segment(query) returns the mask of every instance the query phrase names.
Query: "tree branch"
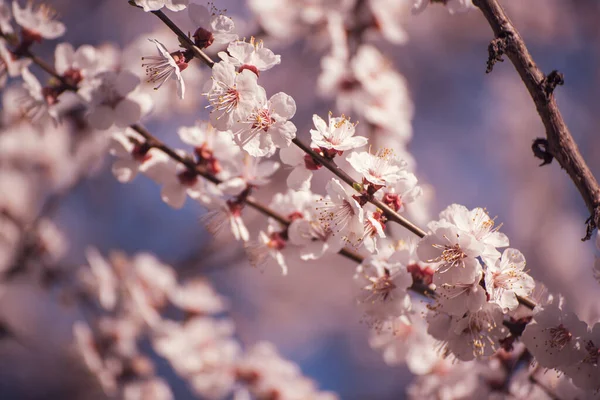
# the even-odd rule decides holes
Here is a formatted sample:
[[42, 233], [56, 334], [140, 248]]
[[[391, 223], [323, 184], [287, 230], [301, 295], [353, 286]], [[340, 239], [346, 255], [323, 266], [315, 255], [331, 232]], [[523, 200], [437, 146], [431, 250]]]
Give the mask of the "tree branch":
[[[600, 226], [600, 188], [596, 179], [591, 172], [580, 152], [558, 108], [553, 92], [556, 86], [563, 83], [563, 76], [554, 70], [546, 77], [534, 61], [518, 31], [514, 26], [497, 0], [473, 0], [474, 4], [480, 9], [492, 28], [496, 37], [493, 41], [503, 40], [502, 52], [509, 58], [526, 86], [535, 104], [539, 115], [546, 129], [547, 143], [547, 151], [553, 157], [567, 173], [578, 189], [590, 213], [590, 217], [586, 222], [587, 226], [586, 235], [582, 240], [589, 240], [594, 229]], [[488, 69], [490, 64], [492, 60], [488, 60]]]

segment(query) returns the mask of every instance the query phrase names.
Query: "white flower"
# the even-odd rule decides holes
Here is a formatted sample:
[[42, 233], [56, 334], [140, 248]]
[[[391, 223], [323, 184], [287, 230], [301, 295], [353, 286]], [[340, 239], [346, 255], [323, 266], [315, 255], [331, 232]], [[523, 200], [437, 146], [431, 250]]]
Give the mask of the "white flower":
[[26, 92], [20, 99], [21, 113], [35, 123], [40, 123], [48, 117], [56, 122], [58, 119], [57, 109], [53, 106], [56, 101], [56, 97], [51, 91], [45, 92], [37, 78], [26, 68], [22, 69], [23, 86]]
[[523, 255], [519, 250], [509, 248], [504, 251], [501, 258], [497, 261], [495, 265], [488, 265], [485, 274], [485, 281], [486, 289], [490, 296], [490, 300], [498, 304], [505, 310], [513, 310], [517, 308], [519, 304], [517, 296], [527, 297], [531, 294], [535, 285], [533, 278], [523, 271], [526, 263]]
[[126, 382], [123, 386], [123, 400], [140, 400], [144, 399], [151, 400], [174, 400], [175, 398], [167, 382], [161, 378], [155, 377], [151, 377], [144, 379], [139, 379]]
[[361, 241], [367, 250], [371, 253], [378, 251], [377, 244], [377, 239], [386, 237], [384, 232], [385, 224], [385, 218], [380, 210], [369, 204], [365, 206], [365, 210], [364, 233]]
[[241, 351], [239, 344], [232, 337], [235, 328], [233, 322], [227, 319], [217, 320], [213, 318], [199, 316], [191, 319], [182, 324], [169, 321], [162, 324], [153, 335], [152, 344], [156, 352], [168, 360], [179, 375], [189, 381], [192, 388], [200, 397], [214, 399], [227, 398], [235, 383], [235, 361], [239, 358]]
[[21, 75], [23, 70], [27, 68], [31, 62], [31, 58], [17, 58], [13, 56], [13, 54], [7, 47], [6, 41], [0, 37], [0, 75], [2, 75], [2, 79], [6, 80], [6, 74], [11, 77], [17, 77]]
[[88, 248], [86, 251], [86, 257], [91, 271], [91, 275], [84, 275], [83, 279], [95, 289], [100, 305], [107, 310], [112, 310], [116, 306], [117, 300], [118, 281], [116, 276], [110, 263], [105, 260], [96, 248]]
[[216, 197], [213, 203], [207, 205], [209, 211], [201, 217], [205, 224], [206, 228], [211, 234], [215, 235], [223, 229], [228, 223], [232, 233], [237, 240], [241, 240], [245, 242], [249, 241], [249, 233], [243, 221], [241, 214], [243, 207], [243, 203], [231, 200], [225, 200], [219, 197]]
[[5, 35], [13, 33], [13, 28], [11, 24], [12, 18], [11, 5], [6, 4], [4, 0], [0, 0], [0, 32]]
[[234, 173], [233, 177], [222, 182], [218, 186], [224, 193], [235, 196], [239, 195], [250, 186], [258, 187], [263, 186], [270, 182], [270, 178], [279, 168], [280, 164], [277, 162], [250, 157], [244, 154], [235, 165], [237, 168], [237, 173]]
[[358, 136], [354, 136], [355, 130], [355, 124], [353, 124], [344, 116], [334, 118], [330, 112], [328, 124], [321, 118], [317, 115], [313, 115], [313, 122], [316, 128], [310, 130], [312, 142], [312, 146], [321, 147], [319, 148], [341, 152], [364, 146], [367, 142], [367, 138]]
[[375, 24], [383, 37], [390, 42], [394, 44], [403, 44], [407, 42], [408, 36], [402, 25], [403, 23], [402, 17], [405, 15], [406, 6], [405, 2], [400, 2], [393, 0], [368, 0], [369, 7], [375, 19]]
[[82, 45], [76, 51], [70, 43], [60, 43], [55, 50], [55, 67], [56, 71], [74, 85], [77, 86], [82, 80], [87, 79], [88, 81], [96, 75], [102, 68], [98, 53], [94, 47], [89, 45]]
[[491, 303], [487, 303], [477, 312], [468, 313], [461, 317], [450, 316], [442, 313], [431, 312], [426, 316], [429, 324], [428, 333], [443, 343], [443, 353], [445, 357], [451, 354], [461, 361], [468, 361], [473, 359], [491, 355], [499, 346], [499, 340], [504, 338], [508, 333], [503, 326], [503, 314], [501, 309], [498, 305]]
[[485, 209], [480, 208], [476, 208], [469, 210], [464, 206], [457, 204], [452, 204], [439, 214], [440, 220], [445, 220], [454, 225], [459, 229], [470, 234], [484, 246], [480, 255], [487, 265], [495, 265], [496, 261], [500, 258], [500, 252], [495, 248], [500, 247], [505, 247], [509, 245], [508, 237], [504, 234], [498, 231], [500, 226], [494, 228], [494, 219], [490, 218]]
[[261, 230], [259, 233], [259, 237], [257, 242], [246, 245], [246, 251], [249, 257], [250, 262], [252, 266], [257, 267], [261, 266], [266, 263], [268, 256], [275, 260], [282, 270], [283, 275], [288, 275], [288, 267], [284, 256], [282, 252], [286, 247], [287, 240], [284, 237], [281, 232], [275, 231], [270, 224], [268, 234]]
[[325, 232], [330, 232], [338, 241], [354, 243], [359, 239], [363, 237], [364, 229], [364, 212], [360, 204], [354, 198], [352, 194], [349, 194], [339, 180], [335, 179], [331, 179], [326, 188], [328, 196], [319, 207], [320, 213], [320, 221]]
[[112, 165], [112, 173], [119, 182], [124, 183], [132, 181], [137, 175], [139, 171], [144, 172], [149, 164], [145, 163], [154, 155], [160, 158], [166, 157], [160, 150], [148, 147], [145, 143], [145, 139], [128, 127], [125, 132], [117, 131], [111, 135], [111, 143], [109, 149], [110, 154], [117, 158]]
[[531, 353], [542, 367], [549, 368], [561, 367], [573, 364], [579, 357], [578, 351], [580, 338], [587, 332], [587, 326], [585, 322], [580, 321], [575, 313], [563, 310], [563, 305], [556, 301], [543, 307], [537, 306], [534, 311], [533, 320], [526, 327], [522, 335], [521, 339]]
[[268, 157], [274, 154], [276, 148], [285, 148], [290, 146], [291, 142], [296, 136], [296, 126], [289, 119], [293, 117], [296, 111], [296, 105], [294, 99], [290, 96], [281, 92], [274, 95], [267, 101], [266, 98], [262, 98], [262, 90], [257, 98], [258, 106], [245, 119], [234, 125], [232, 129], [235, 135], [236, 142], [253, 157]]
[[436, 298], [435, 305], [431, 308], [436, 311], [443, 312], [455, 316], [460, 317], [464, 315], [468, 312], [478, 312], [486, 301], [486, 291], [480, 284], [482, 276], [482, 269], [480, 268], [460, 270], [460, 277], [453, 276], [451, 282], [447, 281], [448, 275], [440, 272], [435, 272], [433, 278], [433, 282], [436, 286]]
[[[441, 3], [447, 7], [450, 14], [461, 12], [465, 12], [474, 7], [472, 0], [448, 0]], [[429, 4], [435, 2], [431, 0], [414, 0], [414, 3], [412, 9], [413, 14], [417, 14], [422, 12]]]
[[405, 205], [412, 203], [423, 194], [423, 190], [418, 184], [418, 180], [414, 174], [406, 172], [401, 179], [400, 179], [395, 183], [384, 187], [376, 192], [376, 197], [397, 212], [401, 212], [405, 210]]
[[313, 175], [312, 170], [320, 169], [322, 165], [316, 163], [297, 146], [290, 146], [280, 150], [279, 154], [281, 161], [285, 164], [293, 167], [293, 171], [289, 174], [286, 182], [288, 187], [293, 190], [310, 190]]
[[218, 131], [206, 122], [199, 122], [195, 126], [189, 127], [180, 127], [178, 131], [179, 136], [183, 142], [194, 147], [194, 152], [197, 158], [196, 162], [198, 166], [205, 168], [208, 172], [216, 176], [227, 180], [238, 172], [238, 162], [241, 151], [234, 141], [231, 131]]
[[212, 71], [212, 85], [210, 91], [206, 94], [210, 107], [212, 107], [210, 117], [212, 125], [219, 130], [230, 130], [235, 123], [246, 120], [248, 116], [257, 105], [257, 98], [264, 89], [257, 85], [257, 75], [247, 69], [238, 74], [232, 64], [222, 61], [214, 65]]
[[84, 95], [90, 101], [90, 110], [88, 116], [88, 120], [91, 126], [97, 129], [102, 130], [110, 128], [113, 124], [119, 127], [126, 127], [138, 121], [142, 116], [150, 107], [150, 101], [148, 97], [134, 92], [139, 83], [139, 78], [129, 71], [124, 70], [118, 73], [111, 71], [104, 72], [97, 75], [95, 84]]
[[439, 273], [444, 273], [444, 282], [451, 284], [457, 282], [464, 282], [465, 277], [470, 277], [476, 274], [481, 267], [476, 258], [481, 255], [482, 245], [470, 234], [459, 230], [454, 226], [447, 223], [439, 223], [433, 230], [420, 240], [417, 249], [417, 253], [422, 262], [431, 263]]
[[151, 11], [155, 11], [160, 9], [164, 7], [172, 11], [180, 11], [186, 8], [189, 3], [189, 0], [135, 0], [135, 3], [143, 8], [145, 12]]
[[221, 296], [217, 294], [213, 287], [205, 279], [194, 279], [179, 287], [169, 293], [169, 300], [177, 307], [189, 313], [198, 314], [216, 314], [225, 311], [227, 308], [226, 300]]
[[234, 23], [232, 19], [224, 15], [213, 7], [210, 11], [207, 7], [197, 4], [191, 3], [188, 9], [189, 17], [198, 28], [194, 34], [195, 44], [201, 48], [205, 48], [209, 46], [213, 43], [220, 44], [228, 43], [238, 39], [238, 35], [233, 32], [235, 28]]
[[382, 149], [376, 155], [369, 152], [354, 152], [346, 159], [354, 169], [369, 183], [378, 186], [384, 186], [395, 183], [407, 176], [406, 166], [405, 162], [396, 158], [392, 150], [388, 149]]
[[181, 72], [188, 66], [184, 55], [181, 51], [169, 53], [165, 46], [156, 39], [148, 39], [155, 44], [158, 52], [158, 56], [146, 56], [141, 59], [151, 61], [141, 65], [146, 68], [146, 73], [148, 76], [148, 83], [153, 83], [157, 85], [153, 89], [158, 90], [171, 76], [177, 81], [177, 92], [180, 99], [183, 99], [185, 94], [185, 86]]
[[51, 8], [44, 4], [34, 7], [32, 2], [28, 2], [25, 8], [21, 9], [17, 1], [13, 1], [12, 5], [12, 9], [15, 20], [23, 29], [23, 36], [30, 41], [41, 41], [43, 38], [48, 39], [55, 39], [63, 35], [66, 29], [64, 25], [60, 22], [55, 20], [56, 12]]
[[579, 357], [578, 361], [570, 365], [564, 366], [561, 368], [573, 381], [575, 385], [585, 390], [594, 391], [594, 395], [597, 395], [600, 388], [600, 323], [596, 323], [593, 327], [590, 332], [586, 332], [581, 339], [581, 347], [579, 350]]
[[227, 52], [219, 52], [218, 54], [221, 59], [229, 62], [238, 68], [246, 66], [247, 67], [254, 67], [256, 72], [269, 70], [274, 66], [280, 64], [281, 60], [281, 55], [276, 55], [269, 49], [263, 47], [263, 40], [256, 41], [252, 36], [249, 43], [242, 41], [236, 41], [232, 42], [228, 45]]
[[376, 256], [367, 257], [356, 269], [355, 280], [358, 280], [362, 287], [363, 292], [359, 298], [367, 316], [372, 324], [376, 325], [380, 325], [385, 321], [389, 319], [406, 313], [409, 309], [411, 305], [410, 298], [407, 293], [407, 289], [412, 285], [412, 279], [411, 274], [407, 271], [406, 266], [396, 260], [394, 256], [386, 255], [382, 257]]
[[[161, 192], [161, 197], [163, 201], [173, 208], [178, 209], [182, 208], [188, 195], [193, 199], [204, 205], [210, 204], [213, 198], [210, 196], [219, 193], [216, 187], [199, 176], [194, 170], [190, 170], [187, 166], [177, 163], [164, 154], [154, 156], [145, 162], [144, 173], [158, 183], [162, 185]], [[181, 152], [182, 157], [186, 154]]]
[[326, 400], [335, 400], [336, 397], [325, 393], [319, 392], [313, 382], [302, 376], [300, 369], [296, 364], [282, 358], [272, 344], [267, 342], [262, 342], [256, 344], [247, 350], [242, 358], [237, 362], [236, 369], [238, 378], [250, 391], [254, 398], [263, 399], [269, 398], [274, 392], [282, 399], [303, 399]]

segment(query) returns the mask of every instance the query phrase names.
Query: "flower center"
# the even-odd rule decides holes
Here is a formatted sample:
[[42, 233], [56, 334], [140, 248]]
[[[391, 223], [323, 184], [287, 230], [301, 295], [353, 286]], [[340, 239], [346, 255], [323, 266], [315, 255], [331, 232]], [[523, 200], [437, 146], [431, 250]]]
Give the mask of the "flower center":
[[229, 113], [236, 109], [239, 103], [240, 99], [240, 94], [235, 86], [229, 86], [221, 82], [218, 83], [222, 90], [218, 90], [210, 94], [208, 98], [209, 101], [215, 110], [224, 111], [225, 113]]
[[459, 244], [457, 243], [453, 245], [441, 245], [435, 244], [434, 247], [442, 250], [441, 255], [435, 259], [428, 261], [431, 262], [438, 262], [442, 261], [449, 265], [449, 267], [452, 267], [460, 265], [464, 267], [464, 260], [467, 256], [461, 248]]
[[269, 128], [275, 121], [270, 115], [269, 108], [264, 108], [258, 111], [251, 117], [253, 121], [252, 131], [258, 131], [262, 130], [265, 132], [267, 132]]
[[371, 287], [369, 288], [376, 299], [384, 302], [392, 298], [391, 294], [396, 287], [391, 278], [389, 271], [386, 269], [384, 275], [380, 277], [374, 278], [368, 278], [372, 283]]
[[548, 328], [547, 329], [550, 335], [549, 344], [551, 348], [556, 348], [561, 350], [571, 341], [572, 337], [572, 333], [570, 333], [568, 329], [562, 324], [556, 327]]

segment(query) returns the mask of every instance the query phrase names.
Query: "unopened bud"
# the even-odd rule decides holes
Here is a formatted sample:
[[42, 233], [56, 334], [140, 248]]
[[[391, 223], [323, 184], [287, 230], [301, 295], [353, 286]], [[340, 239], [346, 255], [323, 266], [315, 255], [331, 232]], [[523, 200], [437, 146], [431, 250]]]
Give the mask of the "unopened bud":
[[244, 70], [249, 70], [251, 71], [259, 77], [260, 74], [258, 69], [256, 66], [247, 64], [243, 64], [245, 65], [240, 66], [238, 70], [240, 73]]
[[196, 30], [193, 36], [194, 44], [201, 49], [209, 47], [214, 41], [214, 35], [209, 31], [201, 27]]

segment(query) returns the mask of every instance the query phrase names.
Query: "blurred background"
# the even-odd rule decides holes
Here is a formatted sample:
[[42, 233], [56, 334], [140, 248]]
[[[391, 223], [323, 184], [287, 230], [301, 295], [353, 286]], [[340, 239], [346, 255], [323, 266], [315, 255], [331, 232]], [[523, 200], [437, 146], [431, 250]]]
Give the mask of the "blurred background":
[[[595, 248], [593, 241], [582, 243], [588, 212], [574, 185], [556, 163], [540, 168], [530, 149], [533, 140], [546, 134], [523, 84], [509, 62], [498, 63], [491, 74], [485, 74], [488, 44], [493, 32], [477, 10], [451, 16], [442, 5], [432, 5], [419, 15], [403, 14], [401, 24], [409, 35], [405, 45], [374, 42], [405, 78], [414, 104], [413, 136], [407, 148], [416, 161], [416, 176], [433, 189], [428, 217], [435, 219], [438, 212], [453, 203], [486, 208], [510, 239], [511, 245], [525, 254], [532, 276], [555, 293], [562, 293], [583, 320], [595, 321], [600, 315], [598, 283], [591, 279]], [[299, 364], [306, 375], [317, 381], [320, 388], [337, 392], [342, 399], [401, 399], [411, 376], [404, 367], [389, 367], [368, 343], [368, 330], [356, 308], [356, 286], [352, 280], [354, 265], [341, 257], [291, 266], [287, 277], [275, 265], [262, 270], [250, 267], [241, 245], [232, 246], [228, 235], [211, 238], [200, 222], [204, 209], [189, 200], [183, 210], [173, 210], [160, 200], [158, 185], [143, 176], [126, 185], [118, 183], [110, 172], [109, 156], [96, 174], [80, 184], [61, 201], [52, 218], [70, 240], [65, 265], [84, 265], [86, 246], [95, 246], [104, 254], [119, 248], [129, 254], [147, 250], [175, 267], [181, 276], [207, 276], [229, 301], [241, 343], [251, 344], [264, 339], [275, 343], [283, 355]], [[600, 87], [600, 3], [595, 0], [502, 0], [503, 5], [524, 38], [535, 60], [544, 73], [556, 69], [565, 74], [565, 85], [556, 91], [558, 104], [593, 174], [600, 176], [599, 93]], [[13, 342], [0, 342], [0, 398], [71, 398], [69, 388], [84, 385], [85, 377], [65, 347], [71, 342], [70, 324], [78, 314], [57, 304], [47, 293], [23, 280], [9, 286], [0, 306], [0, 315], [32, 345], [22, 346]], [[318, 97], [316, 86], [326, 48], [316, 34], [281, 39], [272, 37], [259, 27], [257, 17], [245, 1], [215, 0], [214, 4], [233, 18], [242, 38], [257, 33], [283, 60], [262, 82], [268, 93], [284, 91], [295, 98], [299, 109], [294, 119], [300, 137], [308, 141], [313, 112], [323, 116], [335, 107], [335, 101]], [[161, 37], [169, 49], [175, 49], [177, 42], [155, 17], [127, 5], [126, 0], [50, 0], [68, 29], [63, 39], [75, 45], [113, 43], [131, 54], [129, 69], [142, 69], [139, 55], [155, 52], [145, 38]], [[208, 116], [200, 96], [210, 71], [198, 65], [195, 78], [188, 79], [188, 99], [162, 113], [152, 114], [142, 122], [156, 135], [173, 146], [181, 146], [176, 129]], [[189, 389], [164, 363], [159, 371], [168, 378], [177, 399], [193, 398]], [[252, 211], [247, 212], [249, 230], [265, 229], [266, 220]], [[324, 170], [315, 175], [314, 190], [321, 193], [330, 175]], [[171, 15], [186, 32], [194, 29], [185, 12]], [[284, 190], [288, 169], [278, 172], [272, 190]], [[34, 48], [41, 57], [52, 61], [52, 46]], [[257, 192], [257, 197], [268, 201], [270, 191]], [[418, 223], [425, 228], [425, 217]]]

